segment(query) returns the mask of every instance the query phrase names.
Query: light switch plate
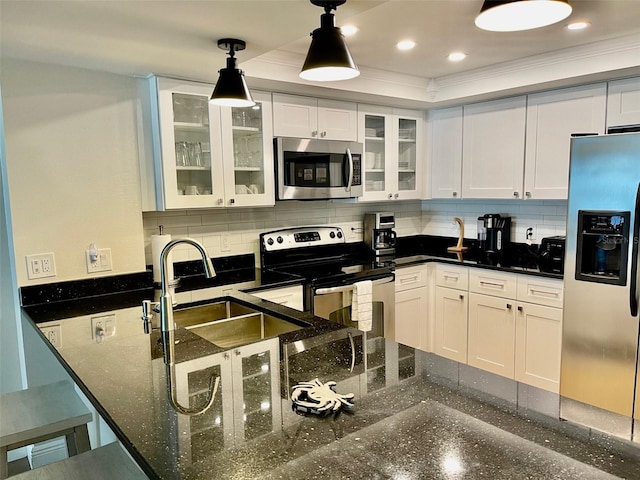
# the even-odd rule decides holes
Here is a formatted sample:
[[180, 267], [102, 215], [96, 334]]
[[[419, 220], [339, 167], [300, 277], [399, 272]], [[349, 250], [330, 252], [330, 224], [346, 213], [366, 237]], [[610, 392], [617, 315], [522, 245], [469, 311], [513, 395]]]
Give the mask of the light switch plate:
[[112, 265], [111, 248], [102, 248], [98, 250], [98, 255], [95, 261], [92, 261], [91, 254], [91, 250], [85, 250], [87, 269], [87, 273], [93, 273], [107, 271], [112, 271]]

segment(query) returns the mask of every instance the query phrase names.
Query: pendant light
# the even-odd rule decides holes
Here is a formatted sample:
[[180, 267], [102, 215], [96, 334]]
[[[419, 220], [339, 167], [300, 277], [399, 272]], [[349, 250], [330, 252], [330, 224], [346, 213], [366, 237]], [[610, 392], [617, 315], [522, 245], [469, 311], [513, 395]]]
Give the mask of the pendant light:
[[229, 56], [226, 61], [226, 68], [222, 68], [219, 72], [219, 78], [211, 97], [210, 102], [215, 105], [235, 107], [249, 107], [255, 105], [245, 81], [243, 72], [236, 67], [236, 63], [235, 52], [246, 49], [246, 42], [236, 39], [226, 38], [218, 40], [217, 44], [219, 49], [228, 50]]
[[344, 4], [347, 0], [310, 0], [313, 5], [324, 7], [325, 13], [321, 15], [321, 27], [312, 31], [312, 41], [302, 69], [299, 75], [302, 79], [313, 81], [333, 81], [350, 79], [357, 77], [360, 73], [352, 57], [340, 28], [335, 26], [335, 18], [331, 11], [336, 9], [340, 5]]
[[475, 18], [475, 26], [485, 30], [503, 32], [520, 31], [544, 27], [561, 21], [571, 14], [572, 8], [567, 0], [485, 0], [479, 15]]

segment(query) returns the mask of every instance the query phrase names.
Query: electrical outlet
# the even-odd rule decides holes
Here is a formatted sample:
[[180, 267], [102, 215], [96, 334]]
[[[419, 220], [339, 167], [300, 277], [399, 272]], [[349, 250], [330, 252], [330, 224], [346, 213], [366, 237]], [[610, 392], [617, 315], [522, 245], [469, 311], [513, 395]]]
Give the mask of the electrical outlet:
[[60, 348], [62, 345], [61, 333], [61, 329], [60, 325], [51, 325], [40, 329], [50, 343], [56, 348]]
[[43, 254], [35, 254], [26, 256], [27, 271], [28, 279], [33, 279], [51, 277], [55, 277], [56, 275], [55, 260], [54, 253], [45, 253]]
[[116, 332], [116, 321], [115, 314], [110, 314], [112, 315], [107, 315], [95, 317], [91, 317], [92, 339], [99, 343], [110, 337], [115, 336]]
[[102, 248], [98, 250], [98, 254], [96, 258], [95, 255], [92, 258], [92, 250], [85, 250], [87, 269], [87, 273], [93, 273], [107, 271], [112, 271], [112, 263], [111, 248]]
[[226, 252], [227, 252], [231, 251], [230, 238], [230, 234], [228, 233], [222, 233], [221, 236], [221, 251]]

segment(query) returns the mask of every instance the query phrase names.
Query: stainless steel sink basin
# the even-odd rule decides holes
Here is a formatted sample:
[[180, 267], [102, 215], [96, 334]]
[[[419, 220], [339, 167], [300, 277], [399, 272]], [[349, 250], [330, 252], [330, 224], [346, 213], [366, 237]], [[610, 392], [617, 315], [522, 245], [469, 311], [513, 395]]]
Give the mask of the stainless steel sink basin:
[[210, 342], [222, 348], [232, 348], [300, 329], [304, 327], [287, 320], [262, 312], [233, 301], [223, 301], [174, 311], [174, 320], [177, 325], [187, 329]]

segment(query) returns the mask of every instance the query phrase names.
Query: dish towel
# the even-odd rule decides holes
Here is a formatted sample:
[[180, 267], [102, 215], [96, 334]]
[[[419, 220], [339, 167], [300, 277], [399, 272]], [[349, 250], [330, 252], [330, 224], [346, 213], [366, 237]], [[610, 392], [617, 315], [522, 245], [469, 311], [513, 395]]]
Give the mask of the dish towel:
[[364, 331], [371, 331], [373, 318], [372, 311], [372, 284], [371, 280], [363, 280], [365, 281], [355, 282], [353, 290], [351, 320], [358, 324], [358, 329]]

